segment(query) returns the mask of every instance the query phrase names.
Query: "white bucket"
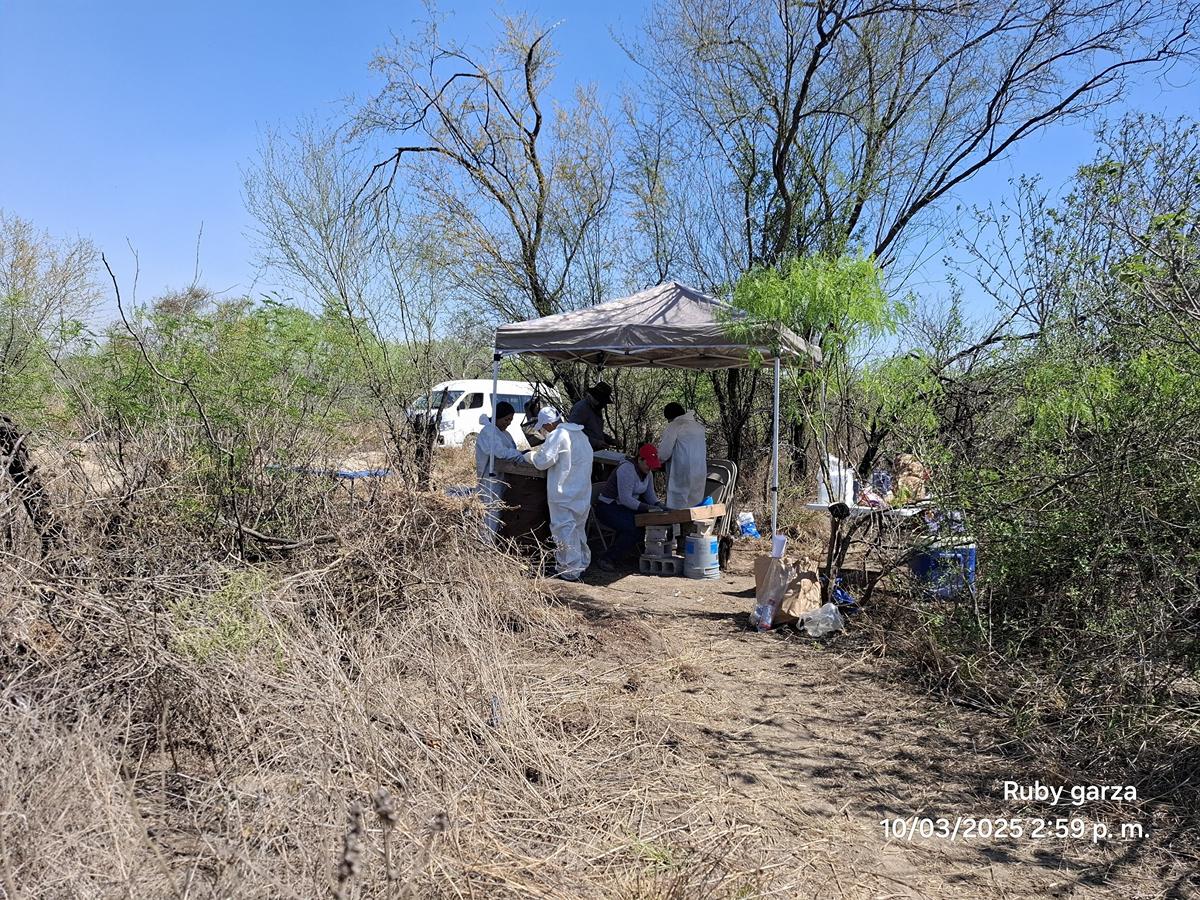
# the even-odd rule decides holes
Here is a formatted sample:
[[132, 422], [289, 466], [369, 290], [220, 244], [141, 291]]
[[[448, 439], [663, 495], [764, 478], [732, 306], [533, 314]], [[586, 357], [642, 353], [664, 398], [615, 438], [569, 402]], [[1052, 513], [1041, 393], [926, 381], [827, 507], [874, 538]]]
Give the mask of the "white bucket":
[[719, 548], [719, 542], [717, 536], [705, 535], [688, 535], [685, 542], [685, 552], [684, 573], [687, 577], [697, 579], [714, 579], [720, 577], [718, 552]]

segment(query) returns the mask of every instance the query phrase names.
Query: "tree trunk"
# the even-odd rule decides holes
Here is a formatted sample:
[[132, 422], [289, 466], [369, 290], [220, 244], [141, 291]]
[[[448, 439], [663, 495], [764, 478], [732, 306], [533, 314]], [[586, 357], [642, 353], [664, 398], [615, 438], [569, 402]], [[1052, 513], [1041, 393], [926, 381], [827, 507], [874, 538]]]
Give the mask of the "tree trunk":
[[417, 485], [422, 488], [427, 488], [431, 485], [435, 450], [439, 431], [438, 427], [440, 415], [435, 419], [426, 419], [418, 416], [411, 425], [414, 473]]
[[805, 422], [802, 418], [798, 418], [789, 424], [790, 442], [792, 449], [791, 467], [794, 479], [798, 482], [802, 482], [807, 474], [807, 446], [808, 436]]
[[758, 383], [758, 370], [727, 369], [722, 372], [711, 372], [710, 376], [719, 410], [721, 432], [725, 441], [728, 459], [736, 464], [740, 470], [745, 469], [746, 433], [752, 418], [754, 396]]
[[735, 369], [720, 373], [710, 373], [718, 406], [722, 435], [725, 441], [727, 458], [740, 467], [742, 448], [742, 433], [744, 425], [737, 410], [736, 396], [738, 392], [740, 371]]
[[0, 455], [4, 461], [0, 464], [11, 479], [30, 520], [41, 541], [41, 552], [43, 559], [60, 544], [65, 535], [65, 527], [52, 513], [47, 494], [36, 466], [31, 462], [25, 443], [25, 437], [10, 418], [0, 413]]

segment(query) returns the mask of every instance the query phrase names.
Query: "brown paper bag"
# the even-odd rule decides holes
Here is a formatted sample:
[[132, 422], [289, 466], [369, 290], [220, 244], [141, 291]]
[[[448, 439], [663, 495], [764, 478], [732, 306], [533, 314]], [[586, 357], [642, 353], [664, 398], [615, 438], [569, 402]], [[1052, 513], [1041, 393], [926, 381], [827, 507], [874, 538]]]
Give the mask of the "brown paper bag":
[[815, 562], [807, 558], [794, 566], [788, 590], [780, 607], [780, 612], [794, 621], [807, 613], [818, 609], [821, 605], [821, 589]]
[[754, 564], [756, 607], [761, 608], [768, 603], [772, 610], [771, 627], [797, 622], [801, 616], [820, 607], [820, 588], [815, 565], [810, 559], [804, 559], [799, 564], [768, 556], [757, 557]]

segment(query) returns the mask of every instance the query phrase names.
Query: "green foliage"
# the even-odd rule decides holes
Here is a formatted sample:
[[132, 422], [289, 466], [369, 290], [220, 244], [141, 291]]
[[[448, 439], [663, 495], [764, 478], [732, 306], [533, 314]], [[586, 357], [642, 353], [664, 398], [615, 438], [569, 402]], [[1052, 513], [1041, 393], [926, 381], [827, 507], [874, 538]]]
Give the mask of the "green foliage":
[[45, 320], [20, 292], [0, 297], [0, 407], [24, 426], [36, 428], [63, 421], [69, 414], [65, 393], [58, 377], [57, 365], [67, 352], [79, 344], [84, 330], [83, 323], [76, 319]]
[[896, 426], [911, 434], [926, 434], [934, 432], [939, 424], [935, 403], [941, 392], [940, 382], [932, 370], [930, 359], [919, 353], [906, 353], [868, 362], [857, 375], [857, 386], [866, 405], [875, 411], [876, 415], [894, 422]]
[[[1038, 345], [994, 377], [997, 402], [988, 413], [988, 437], [977, 445], [975, 459], [963, 460], [964, 490], [988, 550], [988, 583], [1002, 600], [1000, 615], [1015, 622], [1032, 613], [1117, 642], [1127, 635], [1155, 648], [1158, 658], [1178, 663], [1200, 647], [1200, 635], [1183, 611], [1200, 600], [1194, 573], [1200, 558], [1200, 406], [1200, 322], [1187, 316], [1169, 287], [1184, 284], [1196, 270], [1200, 249], [1184, 235], [1200, 217], [1200, 134], [1192, 123], [1173, 126], [1135, 117], [1103, 137], [1106, 147], [1099, 162], [1082, 168], [1062, 207], [1037, 229], [1044, 255], [1033, 275], [1049, 315]], [[1130, 609], [1138, 609], [1142, 620], [1130, 622]]]
[[889, 297], [883, 286], [881, 274], [873, 259], [847, 256], [810, 256], [790, 260], [780, 268], [759, 268], [746, 273], [734, 288], [734, 305], [748, 313], [751, 321], [780, 323], [804, 336], [815, 336], [827, 354], [843, 351], [856, 339], [863, 336], [879, 336], [893, 333], [907, 312], [904, 303]]
[[[884, 367], [864, 373], [857, 353], [867, 339], [891, 336], [908, 313], [905, 303], [889, 296], [884, 287], [881, 272], [873, 259], [844, 255], [817, 255], [789, 260], [779, 268], [755, 268], [740, 279], [734, 290], [734, 305], [746, 314], [744, 319], [734, 319], [729, 326], [735, 336], [765, 322], [787, 327], [821, 348], [823, 364], [814, 368], [805, 361], [789, 373], [789, 385], [780, 398], [784, 433], [791, 433], [794, 443], [802, 445], [804, 432], [812, 434], [823, 453], [838, 435], [847, 436], [865, 427], [864, 420], [878, 414], [870, 395], [886, 396], [889, 405], [895, 397], [883, 385], [900, 373]], [[803, 453], [796, 454], [797, 463], [803, 466]], [[839, 450], [836, 455], [847, 456], [848, 450]]]
[[1180, 229], [1197, 220], [1200, 178], [1200, 136], [1192, 125], [1157, 134], [1140, 119], [1121, 125], [1098, 163], [1083, 168], [1057, 211], [1036, 208], [1023, 225], [1025, 242], [1039, 251], [1020, 278], [1037, 314], [1036, 340], [1004, 346], [970, 373], [973, 391], [937, 402], [938, 428], [955, 457], [942, 470], [941, 497], [965, 510], [980, 551], [980, 599], [924, 623], [942, 651], [963, 662], [957, 670], [986, 685], [987, 695], [1011, 694], [1032, 735], [1050, 723], [1093, 760], [1101, 754], [1175, 789], [1196, 777], [1184, 736], [1200, 725], [1194, 712], [1180, 704], [1174, 686], [1200, 675], [1200, 377], [1200, 321], [1186, 303], [1200, 256], [1195, 240], [1180, 240]]
[[[996, 435], [976, 469], [966, 468], [964, 491], [987, 549], [989, 585], [1007, 599], [1001, 608], [1014, 622], [1035, 612], [1084, 631], [1118, 636], [1133, 605], [1162, 612], [1161, 598], [1195, 596], [1194, 566], [1200, 563], [1200, 508], [1195, 489], [1200, 483], [1200, 463], [1189, 450], [1200, 437], [1200, 385], [1180, 372], [1200, 362], [1184, 349], [1145, 348], [1123, 360], [1062, 356], [1049, 347], [1041, 359], [1031, 360], [1016, 407], [1013, 431]], [[1158, 635], [1163, 650], [1188, 651], [1187, 629]]]
[[7, 320], [7, 346], [19, 348], [19, 352], [4, 353], [0, 358], [0, 407], [26, 425], [39, 425], [51, 415], [51, 401], [56, 395], [51, 358], [54, 341], [30, 327], [21, 297], [16, 296], [0, 297], [0, 321]]
[[175, 651], [204, 663], [215, 657], [246, 655], [262, 642], [268, 631], [268, 621], [256, 605], [271, 585], [263, 574], [251, 571], [231, 573], [226, 585], [210, 594], [178, 600], [169, 606], [173, 624], [171, 639]]
[[161, 302], [134, 324], [146, 347], [145, 357], [134, 339], [120, 330], [113, 329], [102, 346], [82, 362], [88, 383], [95, 387], [95, 399], [110, 419], [137, 428], [174, 423], [206, 424], [218, 438], [241, 444], [261, 429], [303, 426], [328, 436], [339, 426], [363, 417], [365, 411], [356, 408], [351, 385], [362, 381], [348, 327], [331, 315], [321, 316], [269, 299], [257, 304], [242, 300], [214, 305], [184, 305]]
[[1121, 376], [1112, 365], [1101, 361], [1081, 366], [1078, 358], [1059, 351], [1042, 360], [1031, 360], [1021, 395], [1017, 399], [1017, 414], [1030, 422], [1029, 438], [1038, 446], [1045, 446], [1065, 440], [1082, 429], [1101, 429], [1110, 423], [1111, 407], [1118, 391], [1122, 389]]
[[92, 278], [95, 253], [90, 244], [84, 240], [60, 241], [37, 229], [31, 222], [0, 211], [0, 407], [23, 427], [36, 428], [62, 421], [65, 411], [57, 370], [63, 356], [74, 350], [83, 332], [82, 320], [96, 298]]

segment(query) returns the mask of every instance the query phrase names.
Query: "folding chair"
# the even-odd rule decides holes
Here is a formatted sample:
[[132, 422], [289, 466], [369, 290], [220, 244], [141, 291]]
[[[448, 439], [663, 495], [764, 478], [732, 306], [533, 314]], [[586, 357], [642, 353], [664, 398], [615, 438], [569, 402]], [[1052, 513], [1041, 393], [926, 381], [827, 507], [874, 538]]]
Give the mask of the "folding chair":
[[728, 460], [710, 459], [708, 463], [708, 471], [705, 490], [707, 496], [711, 496], [714, 502], [724, 504], [727, 512], [715, 523], [714, 532], [719, 535], [730, 533], [730, 524], [735, 518], [734, 501], [736, 492], [738, 472], [736, 464]]
[[615, 531], [602, 524], [595, 515], [595, 507], [598, 497], [606, 482], [593, 483], [591, 493], [591, 504], [586, 525], [586, 532], [589, 538], [598, 541], [602, 549], [607, 551], [615, 535]]

